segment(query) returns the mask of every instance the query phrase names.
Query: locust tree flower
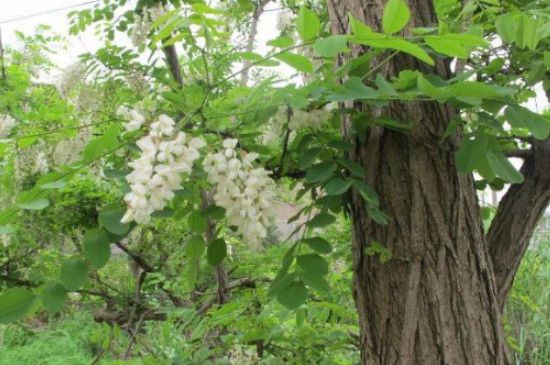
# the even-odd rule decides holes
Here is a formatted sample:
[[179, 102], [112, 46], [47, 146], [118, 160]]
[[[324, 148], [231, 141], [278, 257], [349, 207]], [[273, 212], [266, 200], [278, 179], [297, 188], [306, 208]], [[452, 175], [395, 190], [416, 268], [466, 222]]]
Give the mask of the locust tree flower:
[[275, 197], [274, 188], [274, 183], [270, 176], [270, 172], [262, 168], [256, 168], [253, 163], [259, 156], [255, 153], [250, 153], [241, 158], [237, 154], [236, 147], [239, 142], [235, 139], [226, 139], [223, 143], [223, 149], [214, 154], [208, 154], [203, 161], [203, 166], [207, 174], [208, 181], [215, 186], [216, 191], [213, 197], [216, 204], [226, 210], [226, 217], [229, 225], [237, 227], [237, 232], [245, 242], [251, 245], [258, 245], [261, 240], [266, 237]]
[[152, 7], [148, 7], [143, 9], [142, 14], [135, 16], [135, 22], [130, 35], [132, 43], [135, 47], [139, 47], [145, 43], [149, 34], [153, 22], [166, 13], [167, 10], [165, 6], [161, 4]]
[[[174, 119], [162, 114], [151, 126], [150, 133], [137, 141], [137, 145], [141, 152], [140, 157], [128, 164], [134, 169], [126, 178], [130, 186], [130, 192], [123, 197], [129, 207], [121, 222], [126, 223], [133, 221], [140, 223], [149, 223], [153, 212], [158, 210], [162, 210], [174, 196], [174, 191], [181, 189], [181, 184], [183, 180], [182, 174], [190, 174], [194, 161], [200, 157], [199, 151], [205, 144], [201, 138], [193, 138], [188, 141], [184, 132], [176, 132]], [[123, 109], [122, 113], [128, 111]]]
[[0, 114], [0, 138], [7, 138], [11, 132], [13, 128], [17, 125], [17, 120], [7, 114]]
[[124, 125], [124, 128], [128, 131], [134, 131], [140, 129], [145, 122], [145, 117], [139, 111], [129, 108], [125, 106], [120, 106], [117, 110], [117, 115], [127, 121]]

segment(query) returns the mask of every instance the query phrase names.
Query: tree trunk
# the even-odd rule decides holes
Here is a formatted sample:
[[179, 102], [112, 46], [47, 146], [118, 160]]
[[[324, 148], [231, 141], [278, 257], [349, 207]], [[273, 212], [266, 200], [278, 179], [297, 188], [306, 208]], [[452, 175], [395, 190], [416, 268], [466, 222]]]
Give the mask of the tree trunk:
[[[365, 166], [367, 179], [379, 194], [382, 207], [393, 219], [386, 227], [376, 224], [368, 217], [363, 200], [354, 191], [352, 195], [354, 294], [360, 321], [362, 357], [363, 364], [508, 364], [501, 320], [501, 312], [488, 247], [482, 229], [478, 203], [472, 177], [458, 173], [453, 159], [458, 143], [452, 138], [443, 138], [447, 125], [456, 112], [451, 106], [430, 102], [397, 102], [376, 111], [354, 103], [355, 108], [373, 115], [384, 115], [411, 124], [410, 133], [403, 134], [376, 127], [369, 129], [363, 143], [352, 137], [353, 149], [349, 157]], [[330, 0], [328, 4], [333, 33], [348, 33], [348, 13], [375, 29], [379, 29], [385, 0]], [[439, 58], [435, 67], [429, 67], [410, 57], [399, 54], [380, 71], [388, 78], [404, 69], [415, 69], [445, 78], [450, 78], [449, 63]], [[436, 20], [431, 0], [409, 0], [412, 26], [434, 26]], [[378, 258], [364, 253], [372, 241], [379, 241], [392, 251], [393, 258], [382, 265]], [[345, 137], [350, 138], [350, 119], [344, 119], [342, 129]], [[366, 50], [358, 47], [353, 53], [357, 56]]]

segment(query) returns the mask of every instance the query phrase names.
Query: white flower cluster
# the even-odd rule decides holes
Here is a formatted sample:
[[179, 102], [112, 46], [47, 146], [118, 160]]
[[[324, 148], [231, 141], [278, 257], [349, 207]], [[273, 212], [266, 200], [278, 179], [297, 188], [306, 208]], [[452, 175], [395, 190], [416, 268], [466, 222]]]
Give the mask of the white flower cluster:
[[147, 41], [147, 38], [150, 31], [152, 23], [161, 16], [166, 13], [166, 9], [161, 3], [156, 6], [148, 8], [144, 8], [142, 14], [135, 16], [135, 23], [130, 35], [132, 43], [135, 47], [139, 47]]
[[[82, 152], [92, 137], [92, 132], [90, 128], [79, 128], [78, 133], [75, 137], [63, 139], [53, 148], [52, 159], [54, 165], [59, 167], [72, 164], [78, 161]], [[81, 127], [90, 123], [90, 120], [84, 119], [81, 123]]]
[[142, 152], [140, 157], [129, 164], [134, 170], [125, 178], [130, 184], [130, 191], [124, 198], [129, 207], [121, 222], [126, 223], [133, 221], [140, 223], [150, 223], [151, 214], [155, 211], [163, 209], [174, 196], [174, 191], [181, 189], [182, 173], [190, 173], [194, 161], [199, 158], [199, 151], [206, 143], [200, 138], [193, 138], [186, 143], [186, 134], [180, 131], [176, 133], [174, 120], [165, 115], [161, 115], [151, 126], [150, 133], [137, 141], [137, 145]]
[[237, 226], [237, 234], [241, 235], [245, 242], [252, 245], [257, 245], [267, 234], [267, 228], [274, 204], [275, 194], [273, 188], [274, 183], [269, 172], [262, 168], [254, 168], [253, 163], [259, 154], [253, 153], [246, 154], [242, 159], [238, 157], [235, 149], [238, 142], [236, 139], [226, 139], [223, 143], [224, 149], [214, 154], [208, 154], [203, 161], [204, 169], [208, 174], [208, 181], [216, 186], [214, 197], [215, 204], [226, 210], [226, 215], [229, 225]]
[[77, 62], [65, 68], [62, 73], [59, 81], [58, 86], [59, 91], [64, 98], [68, 97], [71, 93], [73, 91], [86, 79], [86, 71], [83, 63]]
[[150, 84], [146, 74], [140, 71], [130, 71], [125, 75], [125, 79], [128, 84], [136, 93], [145, 95], [149, 92]]
[[36, 174], [46, 174], [49, 170], [49, 166], [48, 159], [44, 151], [39, 151], [34, 157], [34, 159], [33, 164], [31, 169], [31, 173]]
[[0, 138], [7, 138], [11, 132], [13, 128], [17, 125], [17, 120], [7, 114], [0, 114]]
[[140, 129], [143, 123], [145, 123], [145, 117], [138, 111], [134, 109], [131, 109], [125, 106], [120, 106], [117, 111], [117, 115], [128, 121], [124, 124], [124, 128], [128, 131], [134, 131]]

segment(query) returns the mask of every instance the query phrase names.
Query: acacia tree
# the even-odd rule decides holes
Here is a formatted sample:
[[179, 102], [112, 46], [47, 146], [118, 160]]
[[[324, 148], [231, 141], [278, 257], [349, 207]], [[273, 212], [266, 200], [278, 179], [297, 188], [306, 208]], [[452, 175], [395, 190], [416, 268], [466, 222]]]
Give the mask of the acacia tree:
[[[140, 1], [137, 9], [114, 16], [126, 1], [113, 1], [73, 14], [72, 31], [76, 33], [95, 23], [106, 35], [106, 46], [93, 55], [82, 56], [88, 71], [97, 80], [115, 80], [136, 70], [147, 76], [146, 98], [151, 108], [133, 108], [143, 95], [126, 96], [101, 105], [102, 125], [91, 124], [98, 136], [88, 143], [79, 160], [42, 176], [0, 214], [4, 232], [17, 231], [19, 211], [46, 209], [51, 190], [60, 189], [83, 168], [93, 164], [133, 170], [125, 179], [131, 192], [105, 205], [99, 213], [96, 227], [87, 227], [82, 251], [62, 261], [61, 276], [47, 279], [47, 290], [10, 289], [2, 296], [1, 321], [20, 319], [41, 301], [45, 306], [84, 286], [90, 270], [99, 270], [108, 259], [109, 242], [120, 242], [137, 225], [147, 225], [155, 211], [180, 218], [191, 234], [186, 243], [199, 258], [205, 252], [209, 263], [217, 268], [218, 302], [229, 301], [227, 274], [223, 266], [227, 235], [237, 236], [246, 244], [257, 244], [265, 235], [276, 179], [288, 178], [305, 184], [297, 198], [308, 202], [292, 221], [300, 220], [301, 239], [290, 245], [269, 292], [291, 310], [306, 302], [309, 292], [331, 291], [325, 279], [331, 246], [315, 229], [330, 227], [338, 213], [351, 219], [355, 302], [360, 318], [362, 363], [509, 363], [502, 325], [503, 309], [513, 278], [536, 224], [550, 200], [550, 119], [520, 105], [532, 97], [535, 84], [548, 83], [550, 22], [548, 11], [536, 2], [522, 5], [496, 1], [466, 2], [332, 0], [315, 10], [284, 4], [296, 13], [294, 29], [298, 35], [285, 33], [267, 43], [273, 49], [266, 55], [256, 54], [245, 44], [242, 51], [231, 46], [232, 33], [252, 18], [252, 34], [265, 3], [239, 2], [215, 9], [201, 2], [163, 1]], [[272, 77], [261, 77], [249, 86], [238, 80], [253, 67], [269, 67], [282, 62], [307, 76], [308, 84], [279, 86]], [[488, 211], [480, 209], [476, 191], [487, 186], [500, 189], [511, 183], [486, 233], [482, 224]], [[31, 146], [39, 136], [59, 133], [46, 124], [29, 137], [11, 121], [6, 143], [17, 142], [16, 149]], [[19, 114], [27, 99], [16, 96], [6, 103], [5, 112]], [[130, 33], [135, 48], [114, 45], [116, 31]], [[274, 128], [282, 138], [265, 139], [265, 127]], [[519, 173], [507, 157], [524, 159]], [[148, 63], [142, 64], [138, 55], [149, 52]], [[215, 228], [234, 227], [233, 233]], [[175, 46], [183, 46], [180, 58]], [[115, 152], [125, 151], [122, 160]]]

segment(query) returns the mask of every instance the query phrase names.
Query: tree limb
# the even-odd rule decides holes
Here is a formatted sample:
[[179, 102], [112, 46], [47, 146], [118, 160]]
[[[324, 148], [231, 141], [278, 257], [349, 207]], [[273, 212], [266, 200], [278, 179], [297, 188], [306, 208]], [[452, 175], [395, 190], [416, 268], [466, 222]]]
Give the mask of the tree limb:
[[[251, 19], [250, 30], [247, 38], [246, 51], [251, 52], [254, 50], [254, 44], [256, 37], [258, 29], [258, 25], [260, 17], [263, 12], [265, 7], [271, 0], [260, 0], [256, 5]], [[241, 84], [245, 86], [247, 85], [249, 78], [250, 67], [251, 61], [246, 59], [243, 64], [245, 66], [243, 71], [241, 75]]]
[[[182, 88], [184, 86], [182, 76], [182, 74], [178, 59], [177, 52], [173, 45], [163, 48], [170, 71], [173, 77], [179, 84]], [[218, 287], [218, 302], [223, 303], [229, 301], [229, 289], [227, 288], [228, 276], [223, 263], [216, 265], [215, 270]], [[207, 244], [215, 239], [216, 235], [215, 228], [215, 223], [209, 218], [207, 221], [207, 225], [205, 234], [206, 242]], [[209, 199], [206, 191], [202, 189], [201, 194], [202, 205], [204, 209], [209, 206]]]
[[487, 236], [490, 254], [492, 259], [496, 282], [498, 298], [502, 307], [505, 303], [516, 272], [538, 223], [550, 201], [550, 139], [542, 141], [533, 141], [533, 146], [530, 154], [526, 157], [521, 171], [525, 178], [524, 183], [512, 185], [501, 201]]
[[530, 149], [526, 150], [522, 149], [518, 149], [518, 150], [505, 151], [505, 153], [506, 157], [510, 157], [517, 158], [526, 159], [532, 156], [532, 152]]

